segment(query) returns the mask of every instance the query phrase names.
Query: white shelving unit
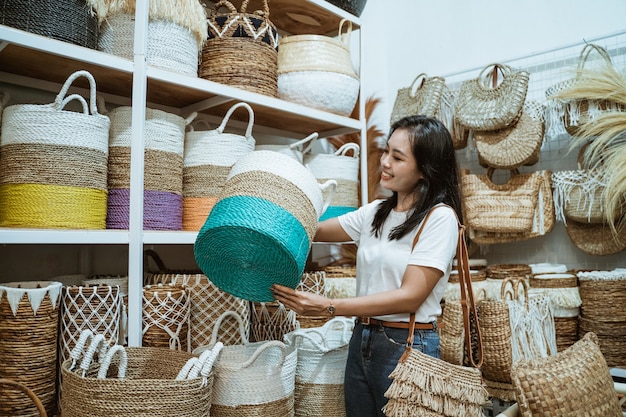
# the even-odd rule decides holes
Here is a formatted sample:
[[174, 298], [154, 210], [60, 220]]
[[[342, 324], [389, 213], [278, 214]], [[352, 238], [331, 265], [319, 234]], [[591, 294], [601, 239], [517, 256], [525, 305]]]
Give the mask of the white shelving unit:
[[[132, 105], [132, 114], [130, 222], [129, 230], [52, 230], [0, 228], [0, 245], [93, 245], [97, 250], [85, 250], [86, 256], [91, 256], [103, 245], [123, 245], [128, 251], [129, 301], [129, 344], [136, 347], [141, 344], [141, 306], [143, 279], [143, 257], [144, 245], [193, 245], [197, 233], [182, 231], [143, 231], [143, 147], [145, 107], [162, 109], [185, 117], [195, 110], [208, 120], [220, 120], [233, 103], [243, 101], [251, 105], [255, 113], [255, 132], [298, 138], [318, 131], [321, 138], [361, 131], [361, 155], [366, 155], [365, 97], [359, 97], [359, 118], [345, 117], [228, 86], [146, 65], [145, 57], [148, 16], [148, 0], [137, 0], [134, 53], [134, 61], [0, 25], [0, 82], [19, 88], [35, 89], [56, 94], [69, 75], [80, 69], [88, 70], [96, 80], [98, 94], [111, 105]], [[272, 21], [282, 34], [313, 33], [335, 35], [340, 19], [346, 18], [352, 21], [354, 31], [362, 32], [360, 19], [322, 0], [272, 0]], [[291, 19], [301, 13], [313, 17], [317, 22], [313, 27], [299, 24]], [[72, 91], [85, 94], [87, 85], [76, 84]], [[363, 201], [367, 201], [367, 182], [364, 178], [362, 193]], [[366, 173], [367, 157], [361, 157], [361, 170]], [[363, 44], [359, 42], [359, 61], [363, 61]], [[361, 91], [363, 91], [363, 65], [360, 65]], [[238, 122], [234, 114], [232, 121], [236, 127]]]

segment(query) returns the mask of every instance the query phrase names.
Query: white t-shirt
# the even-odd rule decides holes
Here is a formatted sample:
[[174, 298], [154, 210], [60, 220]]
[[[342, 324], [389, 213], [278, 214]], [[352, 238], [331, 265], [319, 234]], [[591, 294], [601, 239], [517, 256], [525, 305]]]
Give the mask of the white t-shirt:
[[[372, 234], [372, 220], [382, 200], [376, 200], [356, 210], [338, 217], [338, 221], [344, 230], [355, 242], [358, 246], [356, 267], [357, 279], [357, 297], [399, 288], [408, 264], [435, 268], [443, 272], [436, 286], [416, 312], [416, 323], [432, 323], [441, 313], [440, 303], [447, 285], [451, 269], [452, 260], [456, 254], [458, 239], [458, 223], [454, 211], [448, 207], [438, 208], [432, 212], [413, 251], [411, 251], [412, 244], [419, 227], [400, 239], [389, 240], [388, 235], [393, 228], [405, 222], [408, 212], [391, 212], [385, 222], [379, 239]], [[409, 314], [395, 314], [374, 317], [380, 320], [409, 322]]]

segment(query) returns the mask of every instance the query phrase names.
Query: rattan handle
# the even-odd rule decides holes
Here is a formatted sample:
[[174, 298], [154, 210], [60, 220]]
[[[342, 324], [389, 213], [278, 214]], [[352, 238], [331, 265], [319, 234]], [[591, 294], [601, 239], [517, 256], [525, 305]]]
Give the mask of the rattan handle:
[[276, 365], [281, 367], [284, 362], [287, 354], [287, 350], [285, 345], [282, 341], [273, 340], [272, 341], [268, 341], [260, 346], [256, 350], [250, 358], [246, 361], [241, 364], [238, 368], [241, 369], [246, 368], [252, 365], [263, 353], [269, 349], [276, 348], [280, 349], [281, 353], [281, 357]]
[[577, 69], [579, 72], [583, 69], [590, 54], [595, 50], [608, 64], [612, 64], [611, 58], [607, 50], [601, 46], [594, 44], [586, 44], [581, 51], [579, 58]]
[[144, 272], [150, 272], [149, 265], [149, 260], [152, 259], [156, 263], [158, 268], [157, 272], [163, 274], [167, 273], [167, 269], [164, 264], [157, 252], [149, 249], [144, 251]]
[[[512, 298], [510, 299], [514, 299], [516, 298], [515, 291], [515, 284], [513, 279], [511, 278], [506, 278], [502, 281], [500, 290], [500, 298], [505, 301], [508, 294]], [[508, 287], [510, 284], [511, 288], [509, 289]]]
[[524, 292], [524, 303], [526, 310], [529, 310], [529, 305], [528, 286], [525, 280], [525, 279], [520, 278], [515, 280], [513, 284], [514, 288], [514, 295], [515, 299], [519, 301], [520, 299], [520, 290], [519, 292], [520, 286], [523, 290]]
[[228, 111], [224, 117], [223, 121], [216, 130], [221, 135], [224, 131], [227, 123], [235, 110], [241, 107], [248, 109], [249, 118], [247, 127], [245, 133], [245, 137], [248, 139], [252, 137], [252, 130], [254, 123], [254, 112], [252, 108], [247, 103], [243, 102], [239, 102], [232, 106]]
[[126, 373], [128, 361], [127, 353], [125, 349], [122, 345], [114, 345], [107, 353], [101, 361], [97, 376], [98, 379], [105, 379], [111, 363], [114, 356], [117, 355], [120, 357], [118, 368], [118, 373], [117, 375], [118, 379], [122, 379], [126, 377]]
[[[263, 0], [263, 10], [260, 10], [254, 11], [254, 14], [257, 14], [264, 17], [269, 18], [270, 11], [269, 10], [269, 5], [267, 0]], [[240, 11], [242, 13], [246, 13], [249, 1], [250, 0], [244, 0], [241, 6]]]
[[189, 132], [193, 132], [195, 128], [199, 127], [200, 125], [204, 126], [206, 131], [212, 130], [211, 129], [211, 127], [209, 123], [206, 119], [197, 119], [192, 123], [188, 125], [188, 130]]
[[[494, 184], [492, 178], [496, 168], [492, 167], [488, 167], [487, 170], [487, 179], [492, 183], [490, 184]], [[509, 169], [510, 175], [509, 180], [508, 178], [507, 183], [516, 175], [520, 174], [519, 170], [516, 168], [512, 168], [514, 169]]]
[[346, 155], [349, 151], [353, 151], [353, 156], [354, 160], [359, 158], [359, 154], [360, 148], [358, 144], [353, 142], [349, 142], [341, 146], [335, 153], [336, 156], [346, 156]]
[[329, 331], [338, 330], [342, 330], [342, 343], [348, 343], [352, 335], [353, 323], [352, 319], [348, 319], [344, 317], [337, 317], [333, 318], [323, 325], [324, 333], [326, 336]]
[[[350, 40], [352, 29], [352, 23], [350, 20], [346, 19], [342, 19], [339, 24], [338, 34], [339, 36], [340, 41], [345, 45], [348, 50], [350, 49]], [[344, 34], [343, 31], [343, 27], [347, 22], [346, 28], [346, 32]]]
[[[305, 331], [303, 330], [296, 330], [290, 333], [290, 337], [293, 339], [293, 345], [297, 347], [298, 346], [297, 341], [299, 339], [305, 339], [309, 341], [319, 352], [326, 353], [330, 351], [330, 349], [328, 346], [325, 334], [320, 330], [316, 328], [310, 328]], [[314, 335], [319, 337], [319, 341], [313, 336]]]
[[[479, 83], [483, 88], [489, 89], [493, 89], [497, 88], [497, 74], [498, 68], [502, 75], [503, 79], [510, 75], [513, 71], [512, 67], [503, 64], [497, 63], [492, 63], [483, 68], [478, 77]], [[491, 68], [491, 74], [488, 74], [488, 72]], [[491, 85], [489, 85], [489, 81], [491, 81]]]
[[61, 103], [59, 110], [62, 110], [69, 103], [74, 100], [77, 100], [82, 106], [83, 111], [82, 112], [83, 114], [88, 115], [89, 113], [89, 109], [86, 101], [81, 95], [77, 94], [72, 94], [66, 97], [65, 97]]
[[225, 6], [223, 7], [227, 7], [232, 14], [236, 14], [238, 13], [236, 8], [235, 7], [230, 1], [226, 0], [221, 0], [214, 4], [214, 5], [210, 12], [210, 15], [213, 16], [216, 14], [220, 7]]
[[290, 145], [289, 148], [293, 150], [294, 149], [298, 147], [307, 143], [308, 143], [307, 147], [302, 150], [303, 154], [308, 152], [312, 146], [314, 141], [319, 137], [319, 133], [315, 132], [300, 140]]
[[[424, 85], [426, 81], [427, 75], [426, 73], [419, 73], [411, 84], [409, 96], [413, 99], [416, 95], [418, 90], [422, 88]], [[422, 80], [421, 81], [418, 86], [418, 80]]]
[[223, 321], [229, 316], [235, 318], [238, 324], [238, 328], [243, 344], [248, 344], [248, 340], [245, 333], [245, 327], [242, 319], [240, 315], [234, 311], [230, 310], [226, 311], [219, 316], [215, 322], [214, 325], [209, 346], [212, 347], [217, 343], [218, 334], [221, 327]]
[[62, 104], [69, 89], [72, 84], [77, 78], [81, 77], [85, 77], [89, 81], [90, 87], [90, 111], [93, 116], [98, 114], [97, 106], [96, 93], [96, 83], [94, 78], [88, 71], [84, 70], [80, 70], [75, 72], [69, 76], [59, 93], [55, 99], [54, 104], [57, 109], [62, 109]]
[[201, 354], [200, 361], [202, 368], [200, 371], [200, 375], [205, 379], [205, 383], [213, 368], [213, 366], [217, 359], [220, 353], [224, 346], [223, 342], [217, 342], [210, 351], [210, 353], [204, 357]]
[[338, 183], [337, 185], [337, 180], [331, 179], [319, 185], [321, 191], [329, 189], [321, 211], [320, 216], [325, 212], [332, 201], [334, 197]]
[[35, 393], [29, 388], [25, 385], [19, 382], [9, 379], [4, 378], [0, 378], [0, 385], [10, 386], [18, 389], [25, 393], [33, 403], [36, 407], [41, 417], [47, 417], [47, 413], [44, 406], [41, 401]]

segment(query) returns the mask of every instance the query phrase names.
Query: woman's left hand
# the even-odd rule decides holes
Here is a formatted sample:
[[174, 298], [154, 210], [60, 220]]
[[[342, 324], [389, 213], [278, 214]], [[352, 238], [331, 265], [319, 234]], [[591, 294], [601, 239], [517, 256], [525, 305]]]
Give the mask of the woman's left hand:
[[275, 284], [270, 288], [276, 300], [282, 303], [289, 309], [294, 311], [298, 314], [304, 316], [322, 316], [329, 315], [328, 307], [330, 306], [330, 300], [323, 296], [314, 293], [299, 291], [293, 289], [282, 285]]

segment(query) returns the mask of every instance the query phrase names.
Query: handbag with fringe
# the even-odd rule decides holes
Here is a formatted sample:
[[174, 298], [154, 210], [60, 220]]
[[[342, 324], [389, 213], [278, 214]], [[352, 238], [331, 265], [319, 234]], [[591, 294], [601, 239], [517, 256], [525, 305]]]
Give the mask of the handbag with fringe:
[[[488, 394], [483, 383], [480, 367], [482, 363], [482, 342], [480, 330], [477, 326], [477, 315], [471, 283], [467, 248], [465, 239], [464, 226], [459, 224], [459, 236], [457, 250], [457, 265], [462, 292], [463, 322], [465, 333], [465, 342], [470, 366], [456, 365], [428, 355], [412, 347], [414, 334], [415, 314], [411, 314], [410, 319], [411, 325], [405, 351], [391, 375], [392, 383], [385, 395], [389, 401], [382, 409], [387, 417], [399, 417], [432, 415], [454, 417], [483, 417], [482, 406], [488, 401]], [[414, 244], [419, 236], [418, 232]], [[428, 216], [423, 223], [427, 222]], [[475, 329], [471, 328], [473, 323]]]

